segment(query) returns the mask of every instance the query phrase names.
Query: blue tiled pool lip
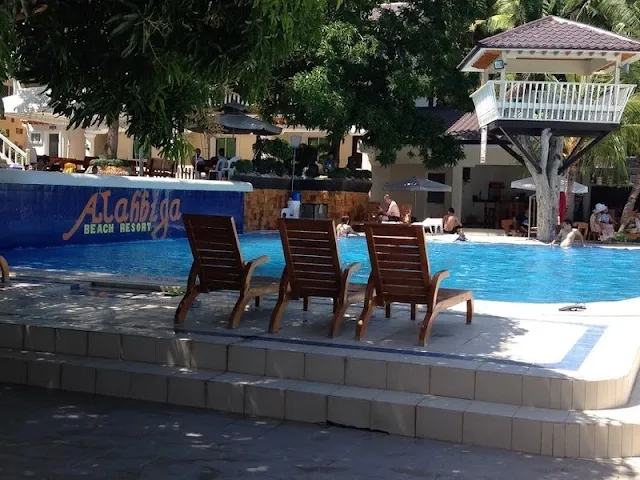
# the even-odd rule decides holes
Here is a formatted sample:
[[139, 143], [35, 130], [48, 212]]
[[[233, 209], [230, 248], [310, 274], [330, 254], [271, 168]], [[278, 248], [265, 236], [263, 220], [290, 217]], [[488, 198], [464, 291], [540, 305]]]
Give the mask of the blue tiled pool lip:
[[[358, 345], [315, 340], [299, 339], [258, 335], [251, 335], [238, 333], [217, 331], [179, 326], [174, 328], [176, 334], [185, 334], [202, 335], [216, 337], [238, 338], [249, 341], [256, 340], [281, 344], [313, 346], [334, 349], [402, 355], [440, 359], [485, 362], [508, 366], [516, 366], [532, 368], [542, 368], [556, 370], [564, 370], [570, 372], [577, 372], [600, 339], [607, 330], [607, 326], [597, 325], [587, 325], [584, 333], [559, 362], [549, 363], [537, 363], [525, 362], [490, 356], [432, 352], [407, 348], [374, 346], [365, 344]], [[572, 322], [571, 325], [581, 325]]]
[[[542, 304], [568, 304], [626, 300], [638, 296], [633, 286], [640, 284], [640, 249], [627, 249], [594, 247], [567, 249], [554, 248], [536, 242], [513, 244], [489, 242], [446, 242], [429, 239], [427, 244], [432, 271], [450, 270], [451, 276], [443, 283], [443, 287], [473, 290], [476, 299], [485, 300]], [[158, 240], [107, 244], [7, 250], [1, 252], [12, 266], [65, 271], [78, 271], [134, 277], [169, 277], [186, 278], [192, 261], [187, 239]], [[281, 244], [277, 232], [244, 234], [240, 236], [244, 256], [246, 260], [263, 255], [270, 256], [270, 261], [257, 269], [256, 276], [277, 277], [281, 275], [284, 262]], [[342, 264], [361, 262], [362, 268], [353, 277], [353, 282], [366, 283], [370, 269], [365, 238], [360, 237], [340, 239], [338, 243]]]

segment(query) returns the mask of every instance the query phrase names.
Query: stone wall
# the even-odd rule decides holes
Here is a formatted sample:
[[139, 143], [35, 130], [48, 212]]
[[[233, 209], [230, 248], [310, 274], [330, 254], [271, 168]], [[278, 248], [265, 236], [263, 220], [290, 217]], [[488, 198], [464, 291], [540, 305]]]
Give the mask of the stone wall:
[[[290, 192], [286, 190], [254, 189], [254, 191], [245, 194], [244, 205], [244, 232], [264, 230], [273, 230], [277, 228], [277, 222], [280, 217], [281, 209], [286, 207]], [[349, 215], [353, 221], [363, 221], [366, 215], [369, 198], [368, 193], [352, 192], [306, 191], [301, 191], [301, 204], [326, 204], [328, 208], [328, 217], [338, 221], [342, 215]]]

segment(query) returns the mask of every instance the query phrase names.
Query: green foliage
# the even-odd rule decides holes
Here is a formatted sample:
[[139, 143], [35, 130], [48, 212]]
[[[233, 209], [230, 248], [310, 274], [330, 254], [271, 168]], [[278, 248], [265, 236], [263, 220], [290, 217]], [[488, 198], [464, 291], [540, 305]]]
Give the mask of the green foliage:
[[344, 179], [349, 177], [350, 175], [350, 171], [345, 168], [336, 168], [328, 171], [328, 177], [331, 179]]
[[320, 175], [319, 168], [317, 164], [314, 163], [310, 165], [306, 168], [305, 175], [308, 178], [316, 178]]
[[247, 174], [253, 172], [254, 168], [253, 162], [251, 160], [247, 160], [243, 159], [244, 160], [238, 160], [234, 165], [236, 174]]
[[376, 149], [378, 161], [384, 165], [394, 163], [397, 150], [407, 146], [415, 147], [428, 167], [454, 164], [463, 157], [462, 150], [454, 139], [446, 135], [444, 125], [438, 120], [422, 115], [415, 107], [415, 99], [437, 96], [441, 102], [467, 109], [472, 108], [468, 96], [476, 80], [459, 73], [456, 66], [464, 55], [468, 40], [468, 29], [482, 5], [481, 0], [417, 0], [404, 7], [392, 3], [392, 7], [379, 8], [376, 1], [356, 0], [328, 10], [323, 23], [322, 38], [295, 52], [276, 72], [267, 101], [263, 102], [262, 110], [265, 115], [283, 114], [289, 123], [327, 131], [331, 142], [335, 144], [354, 126], [364, 130], [363, 140], [365, 144]]
[[628, 34], [635, 32], [640, 28], [640, 24], [636, 4], [627, 0], [494, 0], [489, 17], [475, 22], [474, 27], [478, 27], [486, 33], [491, 34], [506, 30], [540, 18], [547, 15], [554, 15], [589, 24], [619, 33]]
[[288, 172], [284, 163], [279, 161], [276, 161], [273, 166], [273, 170], [272, 171], [275, 175], [280, 177], [284, 176]]
[[[318, 152], [316, 148], [305, 144], [301, 144], [296, 153], [295, 174], [301, 176], [304, 169], [307, 169], [307, 177], [308, 175], [308, 170], [312, 165], [317, 167], [316, 163], [318, 159]], [[315, 175], [317, 177], [319, 173]]]
[[128, 160], [118, 159], [98, 159], [100, 158], [91, 160], [89, 164], [90, 166], [105, 167], [111, 166], [116, 167], [129, 167], [132, 165], [132, 161]]
[[262, 153], [275, 158], [283, 162], [289, 162], [290, 165], [293, 154], [293, 150], [290, 144], [281, 138], [276, 137], [275, 139], [260, 139], [261, 145], [255, 147], [253, 148], [259, 149]]
[[161, 154], [165, 158], [173, 161], [179, 165], [183, 166], [187, 165], [195, 154], [195, 149], [191, 143], [183, 133], [174, 137], [171, 142], [161, 150]]
[[247, 99], [262, 92], [273, 66], [299, 45], [310, 41], [317, 35], [319, 26], [317, 19], [325, 9], [324, 0], [222, 0], [214, 2], [207, 0], [156, 1], [138, 0], [49, 0], [47, 9], [24, 19], [15, 15], [17, 5], [28, 2], [21, 0], [6, 0], [0, 4], [0, 75], [12, 75], [23, 82], [48, 85], [54, 111], [71, 118], [72, 125], [85, 127], [102, 122], [109, 123], [123, 114], [128, 120], [128, 135], [143, 139], [153, 146], [165, 149], [186, 126], [193, 112], [219, 101], [228, 87], [237, 88]]
[[254, 167], [256, 171], [260, 174], [272, 174], [276, 168], [276, 164], [281, 163], [276, 159], [272, 157], [259, 157], [254, 160]]

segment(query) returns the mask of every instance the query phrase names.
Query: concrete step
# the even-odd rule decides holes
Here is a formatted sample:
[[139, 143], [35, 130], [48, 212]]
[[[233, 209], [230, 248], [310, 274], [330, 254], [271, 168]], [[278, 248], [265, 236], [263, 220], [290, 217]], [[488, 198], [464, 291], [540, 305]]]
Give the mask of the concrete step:
[[596, 377], [582, 378], [574, 373], [506, 362], [453, 359], [444, 354], [426, 354], [420, 351], [402, 351], [368, 346], [362, 343], [338, 344], [331, 342], [298, 341], [275, 336], [258, 338], [218, 332], [205, 335], [191, 334], [168, 336], [168, 332], [144, 331], [89, 331], [70, 328], [0, 323], [0, 348], [7, 348], [184, 367], [201, 371], [208, 370], [365, 388], [369, 388], [528, 407], [577, 411], [618, 408], [628, 404], [638, 369], [640, 356], [636, 356], [626, 367], [610, 364]]
[[614, 458], [640, 455], [640, 406], [608, 411], [576, 412], [535, 408], [394, 391], [208, 370], [194, 370], [181, 367], [40, 352], [0, 349], [0, 382], [60, 390], [126, 398], [215, 410], [247, 415], [313, 423], [328, 423], [406, 436], [480, 445], [539, 455], [551, 455], [559, 457]]

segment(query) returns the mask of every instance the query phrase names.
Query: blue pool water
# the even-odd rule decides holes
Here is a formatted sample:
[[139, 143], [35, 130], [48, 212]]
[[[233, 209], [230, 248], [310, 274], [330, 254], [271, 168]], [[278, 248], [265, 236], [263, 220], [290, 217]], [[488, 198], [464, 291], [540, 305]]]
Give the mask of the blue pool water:
[[[451, 271], [451, 277], [444, 282], [444, 287], [471, 289], [477, 299], [542, 303], [565, 303], [620, 300], [640, 296], [640, 250], [612, 249], [593, 247], [566, 249], [535, 245], [517, 245], [466, 243], [428, 243], [428, 249], [432, 271], [447, 269]], [[32, 249], [20, 249], [1, 252], [12, 266], [79, 271], [93, 271], [136, 276], [187, 276], [192, 259], [186, 238], [166, 240]], [[284, 259], [278, 234], [247, 234], [240, 237], [245, 260], [266, 254], [272, 260], [258, 269], [258, 275], [279, 276], [282, 272]], [[366, 283], [370, 269], [365, 238], [360, 237], [340, 239], [339, 246], [342, 263], [361, 262], [363, 267], [353, 279], [357, 282]]]

